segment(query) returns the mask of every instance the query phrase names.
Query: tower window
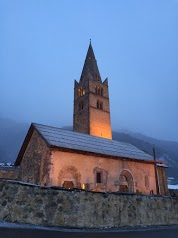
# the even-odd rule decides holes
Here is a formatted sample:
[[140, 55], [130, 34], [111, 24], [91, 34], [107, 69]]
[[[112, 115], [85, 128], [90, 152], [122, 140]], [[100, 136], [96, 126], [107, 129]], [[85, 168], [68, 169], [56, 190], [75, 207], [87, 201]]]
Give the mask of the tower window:
[[81, 110], [84, 108], [84, 102], [82, 102], [84, 101], [80, 102], [78, 106], [80, 111]]
[[97, 86], [95, 86], [95, 94], [97, 94]]
[[95, 86], [95, 94], [102, 96], [103, 96], [103, 88], [99, 87], [100, 86]]
[[78, 96], [81, 97], [79, 96], [84, 96], [85, 94], [86, 93], [84, 88], [82, 87], [81, 86], [78, 90]]
[[99, 110], [99, 101], [97, 101], [97, 107]]
[[97, 106], [96, 104], [97, 108], [98, 109], [103, 110], [103, 102], [102, 102], [98, 100], [97, 101]]
[[100, 109], [103, 110], [103, 104], [104, 103], [100, 102]]

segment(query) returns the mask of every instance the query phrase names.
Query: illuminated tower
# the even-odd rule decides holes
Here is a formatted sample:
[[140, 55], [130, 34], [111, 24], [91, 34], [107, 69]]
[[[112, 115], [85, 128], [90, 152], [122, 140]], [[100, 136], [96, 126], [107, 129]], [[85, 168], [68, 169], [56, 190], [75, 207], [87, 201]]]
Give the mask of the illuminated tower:
[[74, 92], [74, 105], [73, 126], [73, 130], [79, 132], [105, 138], [112, 139], [112, 135], [110, 117], [109, 95], [108, 88], [108, 79], [106, 79], [102, 82], [95, 57], [92, 46], [90, 41], [88, 50], [79, 83], [75, 79]]

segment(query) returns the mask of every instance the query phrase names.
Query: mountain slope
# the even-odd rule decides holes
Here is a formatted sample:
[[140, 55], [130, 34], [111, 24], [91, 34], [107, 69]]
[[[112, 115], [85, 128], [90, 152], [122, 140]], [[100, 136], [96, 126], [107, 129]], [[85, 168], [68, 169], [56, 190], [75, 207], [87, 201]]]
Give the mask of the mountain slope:
[[138, 148], [142, 150], [151, 155], [153, 154], [153, 147], [155, 147], [156, 153], [156, 158], [160, 160], [164, 160], [167, 162], [168, 166], [174, 167], [178, 167], [178, 150], [176, 154], [176, 151], [178, 146], [178, 142], [169, 142], [153, 139], [155, 138], [150, 138], [143, 135], [142, 134], [142, 138], [138, 138], [137, 133], [136, 135], [132, 133], [131, 135], [129, 134], [117, 132], [113, 132], [113, 139], [119, 141], [126, 142], [132, 144]]
[[13, 162], [15, 161], [19, 151], [24, 139], [28, 129], [29, 125], [24, 123], [18, 123], [12, 120], [0, 118], [0, 162]]

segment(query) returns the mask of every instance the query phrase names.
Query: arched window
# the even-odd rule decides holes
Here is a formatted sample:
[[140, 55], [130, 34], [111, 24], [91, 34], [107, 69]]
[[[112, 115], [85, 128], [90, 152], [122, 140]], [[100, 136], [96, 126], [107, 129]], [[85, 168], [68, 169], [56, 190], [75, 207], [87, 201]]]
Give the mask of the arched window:
[[121, 174], [120, 173], [119, 181], [120, 185], [119, 190], [121, 192], [134, 192], [134, 185], [133, 178], [130, 172], [126, 170], [123, 170]]
[[83, 89], [82, 94], [83, 97], [85, 94], [85, 89]]
[[103, 88], [99, 87], [100, 86], [95, 86], [95, 94], [102, 96], [103, 96]]
[[71, 189], [75, 187], [76, 187], [80, 188], [81, 186], [80, 182], [81, 178], [81, 174], [78, 171], [74, 166], [67, 166], [63, 167], [60, 171], [58, 179], [58, 185], [61, 186], [65, 187], [66, 188]]
[[85, 94], [86, 93], [84, 88], [82, 87], [81, 86], [78, 90], [78, 96], [84, 96]]

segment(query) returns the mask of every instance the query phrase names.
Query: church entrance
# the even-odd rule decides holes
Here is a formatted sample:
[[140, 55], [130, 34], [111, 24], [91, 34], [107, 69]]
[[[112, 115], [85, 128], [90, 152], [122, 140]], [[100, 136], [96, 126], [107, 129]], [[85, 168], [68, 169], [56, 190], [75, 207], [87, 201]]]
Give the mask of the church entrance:
[[61, 186], [64, 187], [66, 189], [73, 189], [74, 187], [74, 183], [71, 181], [64, 181], [63, 185]]
[[62, 168], [59, 174], [58, 180], [59, 186], [61, 186], [67, 189], [79, 188], [81, 187], [80, 182], [81, 175], [80, 174], [74, 166], [66, 166]]
[[123, 170], [121, 174], [120, 173], [119, 182], [120, 183], [119, 190], [121, 192], [134, 192], [134, 185], [133, 178], [130, 172], [126, 170]]

